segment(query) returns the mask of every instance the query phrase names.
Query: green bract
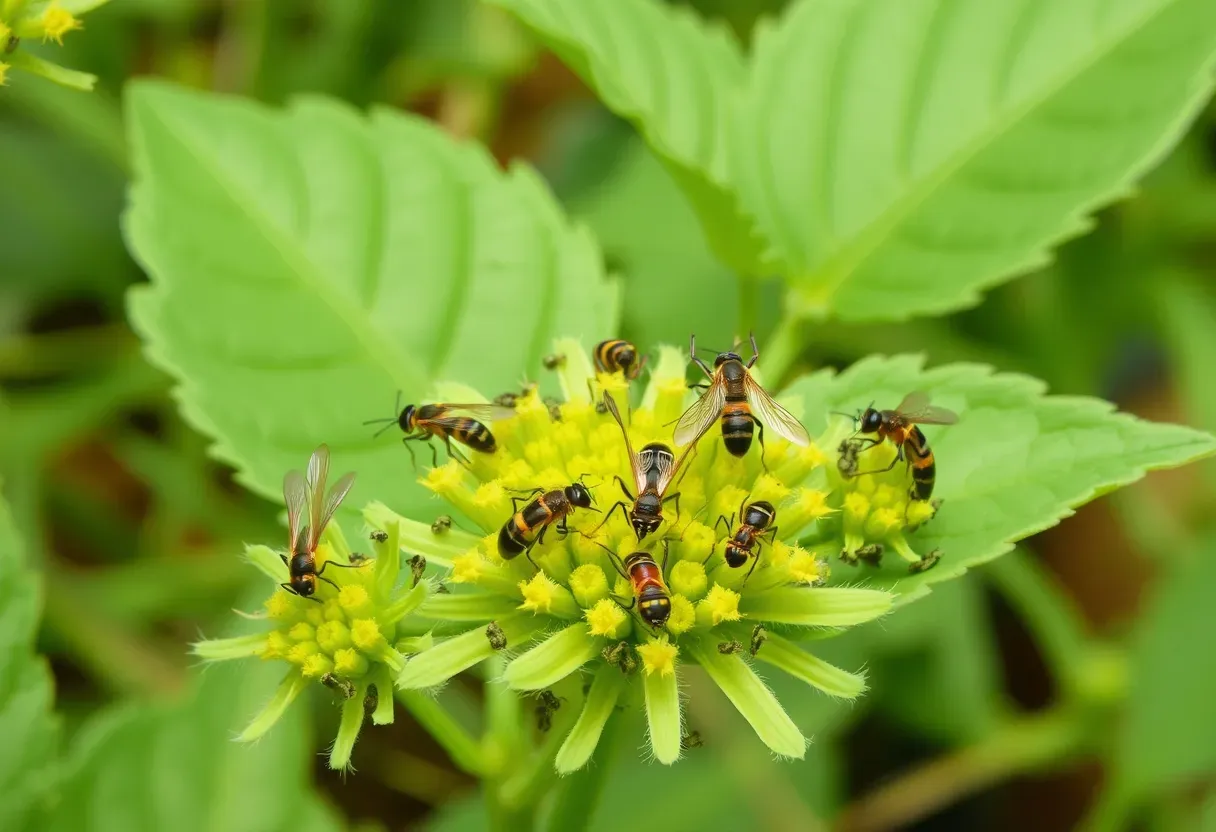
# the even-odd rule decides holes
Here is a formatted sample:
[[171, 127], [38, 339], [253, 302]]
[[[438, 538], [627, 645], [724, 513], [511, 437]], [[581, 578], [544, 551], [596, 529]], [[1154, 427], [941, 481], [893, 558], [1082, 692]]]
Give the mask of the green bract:
[[7, 69], [13, 68], [39, 75], [64, 86], [82, 90], [92, 90], [97, 76], [68, 69], [31, 53], [23, 46], [24, 42], [53, 42], [62, 47], [64, 35], [84, 27], [78, 16], [105, 4], [110, 0], [1, 0], [0, 5], [0, 86], [5, 83]]

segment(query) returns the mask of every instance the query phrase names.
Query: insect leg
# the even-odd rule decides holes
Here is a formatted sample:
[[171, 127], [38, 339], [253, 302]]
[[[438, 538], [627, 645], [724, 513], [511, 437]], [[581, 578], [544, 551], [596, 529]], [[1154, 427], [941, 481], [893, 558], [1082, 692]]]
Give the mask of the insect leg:
[[609, 510], [604, 519], [592, 531], [589, 537], [593, 537], [611, 518], [618, 508], [625, 514], [627, 520], [627, 511], [626, 504], [622, 501], [617, 501]]
[[299, 595], [295, 591], [293, 587], [292, 587], [287, 583], [280, 583], [279, 586], [294, 595]]
[[726, 524], [726, 535], [729, 536], [733, 525], [734, 516], [732, 515], [729, 519], [724, 515], [719, 515], [719, 517], [715, 524], [714, 529], [716, 532], [720, 525]]
[[759, 433], [758, 439], [761, 450], [761, 456], [762, 468], [767, 474], [769, 470], [767, 464], [765, 454], [764, 429], [764, 425], [757, 419], [753, 418], [753, 422], [757, 426]]
[[630, 492], [625, 483], [619, 475], [615, 475], [614, 477], [620, 488], [627, 498], [631, 501], [636, 501], [634, 495]]
[[336, 589], [340, 590], [339, 585], [329, 578], [322, 576], [318, 571], [317, 576], [318, 578], [328, 583]]
[[690, 355], [691, 359], [705, 374], [709, 378], [713, 379], [713, 373], [705, 363], [705, 362], [696, 355], [695, 334], [690, 335]]
[[877, 469], [869, 471], [857, 472], [852, 475], [853, 477], [886, 472], [891, 471], [900, 460], [901, 462], [902, 454], [898, 452], [889, 465], [882, 469]]
[[759, 356], [756, 340], [753, 333], [749, 333], [751, 347], [753, 351], [753, 356], [746, 366], [749, 369], [753, 367], [757, 361]]

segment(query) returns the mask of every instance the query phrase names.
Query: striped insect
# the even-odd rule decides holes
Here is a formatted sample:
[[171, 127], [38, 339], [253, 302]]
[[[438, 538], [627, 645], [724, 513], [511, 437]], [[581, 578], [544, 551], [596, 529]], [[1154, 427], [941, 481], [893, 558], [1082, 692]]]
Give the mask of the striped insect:
[[737, 457], [744, 457], [750, 448], [755, 427], [759, 426], [759, 439], [763, 455], [765, 425], [796, 445], [807, 446], [810, 441], [805, 429], [797, 419], [771, 397], [749, 372], [759, 358], [754, 336], [750, 337], [753, 355], [745, 366], [739, 353], [725, 351], [715, 358], [713, 371], [696, 355], [695, 334], [690, 341], [691, 359], [709, 379], [709, 383], [696, 386], [704, 388], [704, 393], [678, 420], [674, 433], [674, 443], [680, 446], [696, 442], [716, 421], [720, 421], [723, 440], [727, 451]]
[[518, 503], [529, 498], [512, 497], [514, 513], [500, 529], [497, 544], [499, 555], [509, 560], [526, 553], [531, 561], [530, 549], [543, 542], [544, 537], [550, 526], [554, 526], [561, 537], [568, 533], [567, 519], [576, 507], [593, 510], [591, 492], [579, 481], [563, 488], [545, 492], [538, 487], [529, 493], [530, 497], [535, 497], [520, 510]]
[[750, 504], [741, 503], [738, 516], [740, 525], [732, 534], [730, 530], [735, 517], [719, 516], [715, 528], [724, 523], [729, 537], [724, 548], [724, 559], [730, 568], [740, 568], [752, 558], [752, 564], [744, 580], [745, 585], [758, 564], [763, 538], [768, 537], [770, 544], [774, 541], [778, 527], [773, 524], [776, 517], [776, 510], [769, 501], [757, 501]]
[[306, 475], [294, 469], [285, 475], [283, 486], [284, 500], [288, 511], [289, 541], [289, 554], [279, 554], [289, 571], [289, 583], [280, 584], [283, 588], [305, 598], [312, 598], [316, 591], [318, 578], [338, 588], [333, 581], [322, 575], [330, 564], [346, 568], [356, 564], [346, 565], [327, 560], [318, 570], [316, 552], [321, 536], [327, 524], [355, 481], [355, 473], [349, 473], [340, 478], [326, 495], [325, 485], [329, 470], [330, 454], [328, 447], [322, 443], [311, 455]]
[[637, 348], [630, 342], [620, 339], [612, 339], [603, 341], [596, 345], [593, 351], [594, 363], [597, 371], [607, 373], [621, 372], [629, 381], [637, 378], [646, 362], [645, 356], [640, 357]]
[[664, 579], [669, 551], [669, 541], [663, 540], [664, 556], [660, 566], [650, 553], [642, 551], [633, 552], [622, 560], [615, 552], [597, 541], [597, 545], [607, 553], [614, 568], [631, 585], [633, 597], [625, 609], [632, 610], [635, 604], [643, 621], [652, 628], [658, 629], [663, 627], [670, 616], [672, 608], [671, 596]]
[[438, 438], [445, 446], [449, 456], [467, 465], [469, 461], [452, 447], [453, 440], [477, 452], [489, 454], [496, 452], [497, 443], [489, 428], [481, 421], [513, 416], [513, 409], [499, 405], [478, 403], [472, 404], [434, 403], [419, 405], [410, 404], [400, 408], [400, 395], [394, 410], [400, 410], [397, 416], [365, 421], [364, 425], [385, 424], [383, 428], [374, 435], [378, 436], [395, 424], [405, 433], [403, 440], [416, 468], [416, 458], [410, 442], [428, 442], [432, 453], [432, 466], [437, 465], [437, 450], [431, 440]]
[[853, 472], [852, 477], [890, 471], [898, 462], [906, 459], [914, 480], [908, 494], [913, 499], [925, 501], [930, 499], [934, 490], [936, 469], [935, 458], [926, 438], [917, 425], [950, 425], [957, 422], [958, 416], [953, 411], [931, 405], [929, 396], [919, 390], [908, 394], [894, 410], [876, 410], [872, 405], [855, 417], [859, 433], [863, 434], [858, 441], [866, 443], [860, 450], [875, 447], [887, 439], [897, 447], [897, 453], [889, 465], [881, 469]]

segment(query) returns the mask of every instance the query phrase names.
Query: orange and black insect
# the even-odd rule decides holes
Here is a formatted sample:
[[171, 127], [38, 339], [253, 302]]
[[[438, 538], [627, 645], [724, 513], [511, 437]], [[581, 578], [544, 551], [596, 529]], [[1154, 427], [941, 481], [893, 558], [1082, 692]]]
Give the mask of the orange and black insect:
[[559, 535], [564, 536], [568, 533], [567, 518], [576, 508], [592, 509], [592, 499], [589, 490], [581, 483], [574, 483], [566, 487], [545, 492], [539, 488], [532, 491], [528, 497], [535, 497], [520, 510], [518, 503], [528, 498], [512, 497], [514, 514], [502, 527], [498, 536], [498, 552], [505, 559], [510, 560], [524, 553], [529, 553], [532, 547], [543, 542], [544, 536], [550, 526], [555, 526]]
[[630, 342], [620, 339], [611, 339], [598, 343], [592, 352], [597, 371], [609, 373], [622, 372], [627, 380], [633, 380], [637, 378], [646, 362], [645, 356], [640, 357], [637, 348]]
[[[403, 440], [416, 466], [416, 458], [409, 442], [429, 442], [434, 438], [442, 440], [450, 457], [467, 464], [468, 460], [452, 448], [452, 439], [480, 453], [494, 453], [497, 448], [496, 440], [488, 427], [480, 419], [506, 418], [514, 413], [510, 408], [491, 404], [468, 404], [432, 403], [418, 406], [411, 404], [400, 409], [398, 416], [366, 421], [365, 425], [386, 424], [376, 436], [396, 423], [405, 434]], [[437, 450], [431, 443], [432, 466], [437, 465]], [[395, 410], [401, 405], [399, 396]]]
[[[328, 447], [322, 443], [311, 455], [306, 475], [294, 470], [285, 475], [283, 486], [284, 499], [287, 507], [290, 538], [289, 547], [290, 561], [287, 554], [280, 555], [289, 571], [290, 583], [282, 583], [282, 587], [302, 597], [311, 598], [316, 592], [318, 577], [336, 587], [333, 581], [323, 577], [323, 572], [330, 564], [347, 567], [329, 560], [317, 570], [316, 552], [322, 533], [335, 511], [354, 483], [355, 473], [349, 473], [340, 478], [326, 496], [325, 483], [328, 473], [330, 456]], [[307, 525], [304, 524], [307, 511]]]
[[600, 526], [607, 522], [618, 508], [625, 511], [639, 541], [657, 530], [662, 521], [662, 508], [666, 502], [675, 500], [677, 516], [679, 512], [679, 493], [665, 494], [690, 453], [695, 449], [695, 443], [688, 446], [678, 460], [666, 444], [655, 442], [647, 444], [637, 454], [633, 450], [629, 436], [613, 397], [605, 390], [603, 397], [604, 403], [621, 429], [633, 476], [637, 496], [630, 492], [624, 481], [617, 475], [615, 479], [624, 494], [634, 506], [626, 510], [626, 502], [619, 501], [613, 505]]
[[774, 400], [752, 376], [749, 371], [759, 357], [755, 337], [751, 337], [753, 356], [745, 366], [738, 352], [723, 352], [716, 357], [713, 371], [696, 355], [695, 334], [690, 343], [691, 358], [710, 380], [703, 394], [679, 419], [674, 432], [674, 440], [677, 445], [695, 443], [716, 420], [720, 420], [723, 439], [727, 451], [737, 457], [744, 457], [750, 448], [755, 427], [759, 425], [759, 440], [763, 451], [765, 425], [796, 445], [809, 446], [809, 436], [798, 420]]
[[626, 609], [632, 609], [636, 603], [641, 617], [647, 624], [656, 629], [664, 626], [670, 616], [672, 608], [671, 596], [664, 579], [670, 544], [664, 540], [664, 556], [662, 565], [658, 564], [650, 553], [638, 551], [627, 556], [622, 562], [616, 553], [601, 544], [596, 543], [607, 552], [614, 567], [621, 576], [631, 583], [633, 598]]
[[913, 483], [909, 492], [911, 499], [930, 500], [935, 484], [935, 458], [924, 435], [916, 424], [949, 425], [958, 422], [957, 414], [944, 408], [932, 406], [928, 395], [917, 390], [908, 394], [895, 410], [878, 410], [870, 406], [855, 419], [860, 433], [875, 435], [861, 437], [859, 441], [868, 443], [861, 450], [879, 445], [884, 439], [889, 440], [897, 447], [896, 456], [886, 468], [857, 472], [852, 476], [858, 476], [889, 471], [900, 461], [906, 459], [912, 474]]
[[735, 518], [720, 516], [715, 527], [725, 523], [729, 538], [724, 549], [724, 559], [731, 568], [741, 568], [749, 558], [755, 557], [743, 583], [749, 578], [759, 561], [762, 538], [768, 536], [770, 544], [774, 540], [778, 527], [773, 524], [776, 517], [776, 510], [770, 502], [760, 500], [745, 506], [741, 503], [739, 513], [740, 525], [731, 535], [730, 528]]

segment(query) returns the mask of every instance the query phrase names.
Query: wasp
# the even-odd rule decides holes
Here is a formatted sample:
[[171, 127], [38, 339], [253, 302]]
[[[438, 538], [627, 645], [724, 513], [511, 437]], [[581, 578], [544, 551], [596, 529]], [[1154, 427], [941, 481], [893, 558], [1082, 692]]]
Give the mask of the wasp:
[[[619, 475], [615, 479], [623, 493], [634, 506], [626, 512], [639, 541], [657, 530], [662, 521], [662, 506], [669, 501], [675, 501], [677, 516], [679, 513], [679, 492], [667, 496], [666, 491], [689, 455], [695, 449], [695, 443], [689, 444], [678, 460], [666, 444], [655, 442], [645, 445], [640, 452], [634, 453], [627, 431], [612, 395], [605, 390], [603, 401], [621, 429], [637, 493], [636, 499]], [[617, 509], [626, 510], [626, 504], [619, 500], [610, 510], [598, 528], [608, 521]]]
[[[442, 440], [450, 457], [467, 464], [468, 460], [452, 448], [452, 439], [480, 453], [494, 453], [497, 448], [496, 440], [490, 430], [480, 419], [506, 418], [514, 413], [509, 407], [491, 404], [470, 404], [432, 403], [418, 406], [411, 404], [399, 409], [398, 416], [364, 421], [364, 425], [385, 424], [376, 436], [396, 423], [405, 434], [403, 440], [416, 467], [416, 458], [409, 442], [429, 442], [434, 438]], [[437, 450], [431, 443], [432, 466], [437, 465]], [[399, 394], [395, 410], [401, 406]]]
[[696, 355], [695, 334], [690, 341], [691, 359], [709, 379], [709, 383], [696, 386], [706, 388], [701, 397], [678, 419], [673, 438], [677, 445], [695, 443], [716, 420], [720, 420], [724, 444], [729, 453], [737, 457], [744, 457], [750, 448], [755, 427], [759, 425], [759, 439], [763, 453], [765, 424], [789, 441], [800, 446], [809, 446], [809, 435], [797, 419], [771, 397], [749, 372], [759, 358], [754, 334], [750, 337], [753, 355], [745, 366], [739, 353], [726, 352], [716, 355], [713, 371]]
[[715, 529], [719, 525], [725, 523], [730, 537], [724, 549], [724, 559], [731, 568], [741, 568], [754, 554], [754, 560], [744, 580], [744, 585], [758, 564], [762, 538], [767, 536], [770, 543], [774, 540], [778, 527], [773, 525], [776, 515], [774, 506], [766, 501], [757, 501], [745, 507], [741, 502], [739, 512], [740, 526], [730, 535], [730, 528], [734, 518], [719, 517]]
[[[540, 488], [535, 489], [526, 497], [512, 497], [512, 503], [515, 514], [501, 527], [498, 537], [498, 552], [505, 559], [510, 560], [522, 553], [529, 553], [532, 547], [543, 542], [544, 536], [550, 526], [556, 526], [559, 535], [564, 536], [568, 533], [567, 518], [576, 508], [593, 509], [590, 491], [581, 483], [574, 483], [564, 488], [545, 492]], [[534, 497], [521, 511], [519, 502]]]
[[[332, 516], [354, 483], [355, 473], [349, 473], [340, 478], [326, 495], [325, 482], [328, 475], [330, 456], [328, 447], [322, 443], [312, 454], [307, 469], [307, 476], [298, 471], [291, 471], [284, 477], [283, 492], [288, 514], [290, 561], [287, 554], [279, 555], [289, 570], [290, 583], [282, 583], [282, 587], [302, 597], [311, 598], [316, 591], [318, 577], [336, 587], [333, 581], [323, 577], [324, 570], [335, 561], [329, 560], [317, 570], [316, 551], [321, 535]], [[307, 510], [307, 525], [303, 524]], [[334, 563], [345, 568], [349, 565]]]
[[609, 373], [622, 372], [627, 380], [633, 380], [637, 378], [646, 362], [644, 355], [639, 361], [639, 354], [637, 348], [630, 342], [620, 339], [611, 339], [598, 343], [592, 352], [596, 371]]
[[956, 423], [959, 417], [952, 411], [931, 405], [927, 393], [915, 391], [908, 394], [894, 410], [876, 410], [872, 405], [854, 419], [860, 433], [875, 435], [860, 437], [862, 444], [861, 451], [881, 444], [884, 439], [889, 439], [897, 448], [896, 456], [887, 467], [870, 471], [853, 472], [852, 477], [889, 471], [905, 457], [912, 474], [913, 483], [909, 491], [909, 498], [926, 501], [930, 499], [935, 485], [935, 457], [917, 424], [950, 425]]
[[650, 553], [638, 551], [627, 556], [623, 561], [610, 549], [597, 542], [608, 554], [611, 562], [618, 573], [631, 584], [634, 596], [626, 609], [632, 609], [636, 603], [641, 617], [647, 624], [656, 629], [662, 628], [670, 617], [672, 606], [671, 597], [664, 580], [670, 544], [665, 539], [662, 565], [657, 564]]

